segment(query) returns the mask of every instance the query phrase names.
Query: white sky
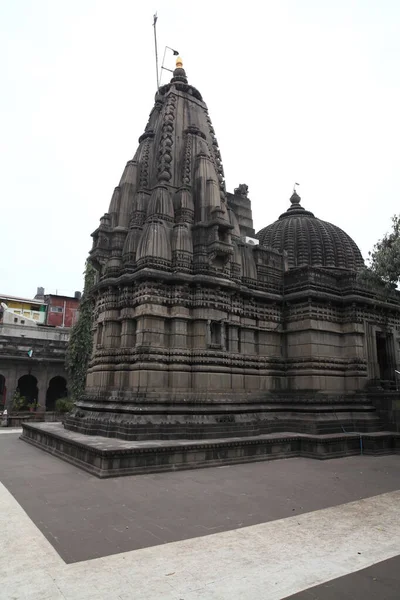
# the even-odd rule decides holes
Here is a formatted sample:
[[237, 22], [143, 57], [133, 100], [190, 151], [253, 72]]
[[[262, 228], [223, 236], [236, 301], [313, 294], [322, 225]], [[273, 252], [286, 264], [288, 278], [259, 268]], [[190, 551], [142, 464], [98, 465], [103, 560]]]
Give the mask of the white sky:
[[[390, 217], [399, 210], [400, 136], [400, 4], [399, 0], [248, 0], [244, 2], [175, 0], [0, 0], [0, 185], [1, 189], [0, 270], [0, 292], [31, 297], [41, 285], [49, 292], [71, 293], [81, 288], [84, 263], [91, 246], [91, 236], [107, 206], [127, 160], [132, 158], [152, 107], [156, 85], [152, 16], [158, 10], [158, 33], [161, 58], [166, 44], [179, 50], [190, 82], [200, 90], [209, 108], [223, 158], [228, 192], [241, 183], [248, 183], [256, 231], [275, 220], [288, 206], [294, 181], [298, 181], [303, 206], [321, 218], [340, 226], [356, 240], [365, 257], [376, 241], [390, 228]], [[165, 66], [174, 67], [172, 54]]]

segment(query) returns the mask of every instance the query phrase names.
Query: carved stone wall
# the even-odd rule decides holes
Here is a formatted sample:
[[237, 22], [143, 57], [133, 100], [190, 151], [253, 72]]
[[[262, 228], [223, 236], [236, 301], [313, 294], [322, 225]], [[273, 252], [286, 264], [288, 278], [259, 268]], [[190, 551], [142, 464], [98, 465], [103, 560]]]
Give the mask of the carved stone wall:
[[87, 380], [88, 395], [101, 393], [104, 386], [129, 393], [160, 392], [165, 397], [174, 395], [176, 391], [195, 394], [217, 392], [244, 393], [246, 389], [255, 391], [273, 389], [277, 379], [283, 376], [280, 324], [282, 319], [281, 310], [273, 296], [265, 294], [258, 298], [224, 286], [168, 284], [158, 281], [146, 281], [134, 285], [108, 289], [104, 294], [99, 293], [96, 305], [96, 330], [94, 334], [95, 343]]

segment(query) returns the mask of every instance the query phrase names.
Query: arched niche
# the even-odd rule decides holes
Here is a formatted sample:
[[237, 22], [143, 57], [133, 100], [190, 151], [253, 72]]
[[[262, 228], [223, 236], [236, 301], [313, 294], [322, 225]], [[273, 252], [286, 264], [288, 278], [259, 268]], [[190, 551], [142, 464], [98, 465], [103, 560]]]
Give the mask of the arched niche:
[[58, 399], [67, 397], [68, 393], [67, 386], [67, 382], [65, 378], [61, 376], [55, 376], [50, 380], [48, 388], [46, 394], [46, 411], [54, 411], [56, 402]]
[[38, 401], [38, 389], [37, 380], [34, 376], [30, 374], [22, 375], [18, 380], [18, 384], [17, 388], [21, 396], [25, 398], [27, 405]]

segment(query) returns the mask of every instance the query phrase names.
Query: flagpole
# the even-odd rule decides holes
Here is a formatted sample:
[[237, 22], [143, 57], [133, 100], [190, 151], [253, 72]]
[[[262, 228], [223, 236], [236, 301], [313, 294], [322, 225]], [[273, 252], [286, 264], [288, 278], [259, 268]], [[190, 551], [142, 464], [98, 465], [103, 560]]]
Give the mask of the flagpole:
[[157, 18], [157, 13], [156, 13], [153, 18], [154, 18], [153, 22], [154, 34], [155, 48], [156, 68], [157, 87], [157, 91], [159, 88], [159, 79], [158, 60], [158, 53], [157, 42], [156, 25], [158, 17]]

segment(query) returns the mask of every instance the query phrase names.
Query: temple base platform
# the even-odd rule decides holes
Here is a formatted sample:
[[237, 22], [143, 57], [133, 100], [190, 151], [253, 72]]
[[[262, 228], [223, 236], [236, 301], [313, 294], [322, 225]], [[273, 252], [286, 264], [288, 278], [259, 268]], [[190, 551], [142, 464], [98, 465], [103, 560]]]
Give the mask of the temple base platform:
[[400, 433], [386, 431], [315, 434], [284, 432], [209, 439], [129, 440], [85, 434], [65, 429], [61, 423], [22, 423], [23, 431], [21, 439], [66, 461], [71, 463], [100, 478], [217, 466], [292, 457], [302, 457], [324, 459], [356, 455], [376, 456], [386, 454], [400, 454]]

